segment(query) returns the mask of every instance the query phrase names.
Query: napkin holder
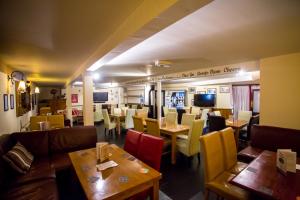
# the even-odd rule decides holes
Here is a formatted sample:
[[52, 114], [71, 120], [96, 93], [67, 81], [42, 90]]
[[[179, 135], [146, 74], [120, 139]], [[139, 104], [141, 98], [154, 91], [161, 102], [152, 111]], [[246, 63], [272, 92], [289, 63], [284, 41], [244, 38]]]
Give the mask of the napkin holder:
[[288, 172], [296, 173], [296, 162], [297, 156], [296, 152], [294, 152], [289, 149], [278, 149], [277, 152], [277, 156], [276, 163], [277, 167], [281, 173], [285, 174]]

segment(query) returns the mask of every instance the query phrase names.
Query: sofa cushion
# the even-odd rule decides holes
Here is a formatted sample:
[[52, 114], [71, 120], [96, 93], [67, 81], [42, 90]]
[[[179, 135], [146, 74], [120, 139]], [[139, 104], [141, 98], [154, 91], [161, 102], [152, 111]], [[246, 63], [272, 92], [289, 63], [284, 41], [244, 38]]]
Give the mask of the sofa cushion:
[[254, 147], [266, 150], [275, 151], [277, 151], [277, 149], [291, 149], [296, 152], [299, 156], [300, 154], [300, 130], [291, 129], [275, 127], [258, 125], [253, 125], [251, 129], [251, 146]]
[[13, 169], [22, 174], [25, 174], [30, 168], [34, 158], [32, 154], [28, 151], [27, 150], [23, 145], [18, 142], [15, 146], [4, 155], [3, 154], [3, 159], [6, 160]]
[[9, 187], [22, 185], [23, 184], [27, 184], [31, 182], [46, 179], [53, 178], [57, 177], [55, 175], [55, 170], [51, 167], [49, 159], [45, 157], [46, 158], [35, 159], [32, 164], [30, 169], [26, 174], [22, 175], [16, 174], [13, 176], [12, 176], [8, 185], [9, 185]]
[[67, 169], [68, 169], [73, 166], [72, 165], [72, 164], [70, 159], [68, 153], [58, 153], [60, 154], [55, 154], [51, 155], [51, 165], [55, 170], [57, 172]]
[[35, 131], [31, 132], [17, 132], [12, 134], [12, 137], [14, 140], [19, 142], [26, 147], [26, 149], [32, 153], [35, 156], [41, 157], [48, 156], [48, 132], [46, 131]]
[[77, 127], [69, 128], [57, 129], [49, 131], [49, 141], [50, 153], [53, 154], [59, 153], [63, 153], [80, 150], [82, 149], [91, 148], [96, 146], [97, 139], [96, 128], [93, 126], [85, 126], [83, 127]]
[[50, 200], [54, 200], [59, 199], [57, 187], [55, 180], [56, 179], [47, 179], [45, 180], [37, 181], [11, 188], [5, 191], [0, 197], [0, 199], [15, 200], [13, 199], [22, 200], [43, 200], [45, 199]]

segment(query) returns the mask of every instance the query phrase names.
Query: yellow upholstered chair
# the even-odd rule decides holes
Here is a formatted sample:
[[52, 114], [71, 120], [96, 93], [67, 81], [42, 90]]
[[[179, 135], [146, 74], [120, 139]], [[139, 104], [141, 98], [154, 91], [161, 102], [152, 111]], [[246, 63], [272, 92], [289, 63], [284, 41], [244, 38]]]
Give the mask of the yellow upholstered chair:
[[234, 134], [234, 130], [231, 128], [227, 128], [220, 131], [224, 149], [224, 153], [225, 169], [231, 173], [237, 174], [247, 167], [247, 164], [242, 162], [238, 162], [237, 159], [237, 151], [235, 139]]
[[150, 119], [148, 118], [146, 119], [145, 119], [147, 127], [147, 134], [154, 135], [152, 136], [160, 137], [160, 126], [158, 120], [154, 119]]
[[177, 138], [177, 143], [176, 143], [178, 151], [179, 151], [188, 157], [198, 154], [198, 159], [200, 163], [200, 145], [199, 138], [202, 134], [203, 130], [204, 122], [203, 120], [193, 120], [191, 125], [190, 128], [188, 135], [180, 135], [182, 136]]
[[134, 128], [134, 130], [141, 132], [144, 132], [144, 128], [143, 119], [142, 117], [134, 116], [132, 116], [133, 120]]
[[40, 113], [38, 114], [43, 115], [47, 115], [48, 113], [52, 113], [51, 110], [51, 108], [49, 107], [41, 107], [40, 109]]
[[64, 115], [50, 115], [48, 117], [47, 115], [47, 120], [50, 124], [50, 127], [55, 129], [56, 128], [64, 128]]
[[167, 126], [172, 125], [170, 126], [174, 125], [177, 125], [178, 113], [176, 112], [170, 112], [166, 115], [165, 120]]
[[209, 192], [211, 191], [222, 197], [226, 199], [248, 199], [248, 193], [244, 190], [240, 188], [229, 183], [229, 181], [236, 175], [229, 172], [225, 169], [224, 159], [223, 146], [220, 132], [213, 132], [200, 137], [200, 146], [203, 159], [204, 163], [205, 185], [205, 199], [209, 199]]
[[141, 117], [144, 121], [147, 117], [148, 119], [148, 112], [144, 112], [146, 111], [143, 109], [136, 109], [136, 116]]
[[168, 107], [164, 106], [163, 108], [164, 118], [169, 112], [169, 111]]
[[168, 112], [176, 112], [177, 114], [177, 109], [175, 108], [170, 108], [169, 107]]
[[40, 126], [39, 122], [42, 122], [47, 121], [47, 116], [31, 116], [30, 119], [30, 130], [32, 131], [36, 130], [40, 130]]
[[200, 115], [201, 111], [201, 108], [199, 107], [193, 106], [191, 109], [191, 114]]

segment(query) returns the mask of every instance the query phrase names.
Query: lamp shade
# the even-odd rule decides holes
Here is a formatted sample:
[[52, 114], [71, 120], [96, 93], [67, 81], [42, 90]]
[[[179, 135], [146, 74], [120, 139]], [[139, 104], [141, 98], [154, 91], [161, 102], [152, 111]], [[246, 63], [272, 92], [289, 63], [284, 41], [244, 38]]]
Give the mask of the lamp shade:
[[38, 94], [40, 93], [39, 87], [35, 87], [35, 93]]
[[22, 93], [25, 92], [26, 88], [26, 85], [24, 80], [22, 80], [19, 82], [18, 91]]

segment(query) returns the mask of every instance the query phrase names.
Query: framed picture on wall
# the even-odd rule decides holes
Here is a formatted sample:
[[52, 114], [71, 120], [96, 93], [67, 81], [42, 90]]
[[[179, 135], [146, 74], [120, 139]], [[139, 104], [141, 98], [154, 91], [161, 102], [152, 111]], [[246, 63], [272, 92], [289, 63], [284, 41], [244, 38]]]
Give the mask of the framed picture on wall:
[[220, 86], [220, 93], [230, 93], [230, 87], [228, 86]]
[[207, 88], [207, 94], [216, 94], [217, 93], [217, 89], [215, 88]]
[[10, 109], [14, 109], [14, 95], [12, 94], [10, 94]]
[[7, 94], [3, 94], [3, 98], [4, 104], [3, 103], [4, 107], [4, 111], [8, 111], [9, 107], [8, 106], [8, 95]]
[[197, 93], [196, 92], [196, 88], [194, 87], [189, 87], [188, 89], [188, 93], [193, 94]]
[[71, 102], [74, 103], [78, 103], [78, 94], [71, 94]]

